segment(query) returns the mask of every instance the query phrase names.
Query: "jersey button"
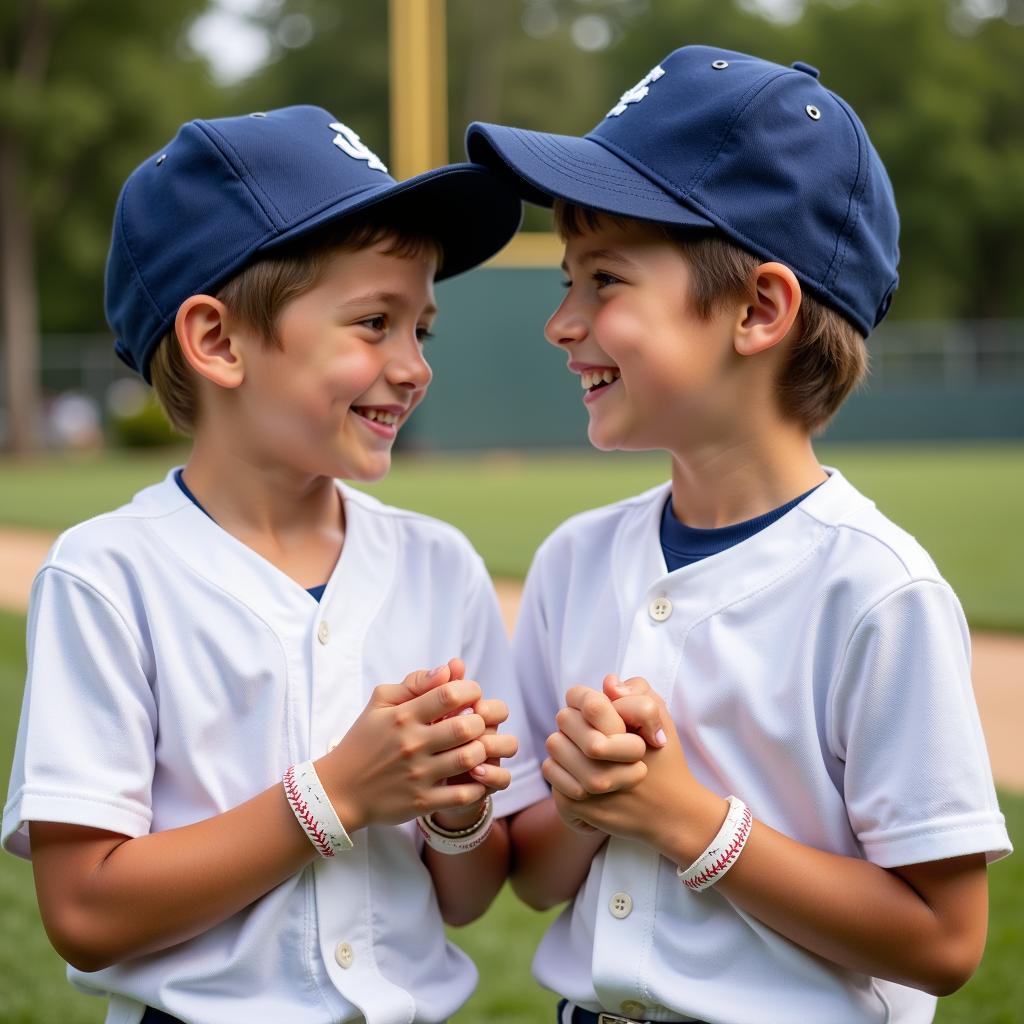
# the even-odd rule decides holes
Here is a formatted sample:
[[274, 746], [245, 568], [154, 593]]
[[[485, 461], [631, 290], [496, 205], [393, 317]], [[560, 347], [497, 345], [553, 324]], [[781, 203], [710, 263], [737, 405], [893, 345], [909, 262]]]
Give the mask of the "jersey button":
[[322, 645], [326, 645], [329, 641], [330, 631], [328, 623], [325, 621], [321, 621], [317, 628], [317, 638]]
[[338, 944], [335, 951], [335, 958], [337, 962], [341, 967], [346, 969], [350, 967], [354, 960], [354, 951], [352, 947], [349, 943], [343, 941]]
[[628, 893], [620, 891], [613, 894], [609, 902], [609, 908], [612, 915], [618, 919], [623, 919], [629, 916], [632, 910], [633, 904], [631, 897]]
[[634, 1000], [624, 1000], [620, 1005], [620, 1011], [627, 1016], [633, 1018], [642, 1018], [646, 1010], [644, 1004]]
[[657, 622], [662, 622], [666, 620], [671, 616], [673, 608], [671, 601], [666, 597], [658, 597], [651, 601], [648, 609], [651, 619]]

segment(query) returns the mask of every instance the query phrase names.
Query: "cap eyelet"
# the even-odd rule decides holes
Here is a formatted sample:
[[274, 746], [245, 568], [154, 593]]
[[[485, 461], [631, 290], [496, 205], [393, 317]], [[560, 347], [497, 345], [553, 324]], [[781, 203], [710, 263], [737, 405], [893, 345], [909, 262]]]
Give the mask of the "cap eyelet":
[[253, 112], [248, 116], [255, 118], [264, 118], [268, 115], [264, 112], [260, 111], [261, 112]]
[[717, 60], [712, 62], [711, 66], [713, 69], [720, 70], [725, 69], [729, 67], [729, 62], [722, 60]]
[[805, 112], [812, 120], [817, 121], [821, 119], [821, 112], [816, 106], [809, 104], [805, 108]]
[[167, 158], [167, 153], [159, 155], [155, 162], [156, 166], [160, 166]]

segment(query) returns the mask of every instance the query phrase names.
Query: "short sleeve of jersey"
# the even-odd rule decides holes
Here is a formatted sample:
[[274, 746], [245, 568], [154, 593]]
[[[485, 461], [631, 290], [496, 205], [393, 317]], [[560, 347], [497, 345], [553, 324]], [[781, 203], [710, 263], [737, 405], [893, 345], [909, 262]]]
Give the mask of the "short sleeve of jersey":
[[875, 604], [859, 619], [849, 640], [832, 698], [829, 743], [844, 763], [844, 795], [851, 824], [869, 860], [886, 868], [984, 852], [990, 862], [1007, 855], [1012, 849], [998, 805], [971, 682], [969, 636], [960, 606], [950, 588], [941, 581], [919, 580], [904, 585]]
[[515, 680], [509, 647], [493, 587], [482, 562], [478, 562], [478, 569], [470, 589], [467, 613], [468, 637], [463, 656], [469, 672], [480, 683], [486, 698], [501, 698], [509, 707], [509, 718], [498, 730], [518, 737], [518, 753], [507, 763], [513, 775], [509, 788], [493, 795], [495, 815], [499, 817], [510, 815], [546, 797], [549, 793], [542, 776], [536, 749], [530, 738], [522, 699]]
[[104, 596], [81, 578], [51, 565], [39, 574], [33, 588], [28, 627], [28, 674], [7, 803], [3, 812], [2, 844], [19, 856], [30, 857], [28, 821], [47, 821], [88, 826], [135, 837], [149, 832], [157, 714], [153, 693], [146, 675], [140, 645], [121, 612]]

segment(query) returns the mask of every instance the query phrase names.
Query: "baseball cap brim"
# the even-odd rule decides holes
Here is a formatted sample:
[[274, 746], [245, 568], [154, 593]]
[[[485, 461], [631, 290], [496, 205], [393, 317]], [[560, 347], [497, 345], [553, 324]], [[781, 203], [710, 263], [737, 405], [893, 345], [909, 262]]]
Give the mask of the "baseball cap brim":
[[462, 163], [441, 167], [399, 182], [390, 181], [346, 196], [290, 230], [276, 236], [258, 250], [266, 252], [359, 214], [373, 210], [384, 214], [400, 228], [438, 240], [444, 255], [436, 280], [448, 278], [469, 270], [484, 262], [503, 248], [518, 231], [522, 216], [521, 199], [512, 183], [479, 166]]
[[679, 201], [626, 161], [593, 139], [524, 130], [507, 126], [474, 122], [467, 129], [466, 148], [471, 161], [512, 177], [523, 199], [541, 206], [551, 206], [555, 198], [615, 215], [700, 228], [715, 228], [712, 221]]

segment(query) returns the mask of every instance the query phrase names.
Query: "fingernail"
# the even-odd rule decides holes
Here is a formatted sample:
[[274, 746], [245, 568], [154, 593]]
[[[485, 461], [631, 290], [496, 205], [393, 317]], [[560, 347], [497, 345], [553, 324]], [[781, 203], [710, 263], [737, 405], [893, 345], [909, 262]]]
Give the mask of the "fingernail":
[[631, 692], [633, 688], [631, 683], [627, 681], [621, 680], [617, 680], [615, 684], [616, 688], [623, 692]]
[[663, 729], [659, 729], [655, 736], [655, 740], [659, 746], [665, 745], [667, 741], [667, 737]]
[[470, 774], [476, 777], [484, 777], [486, 774], [486, 768], [482, 765], [478, 765], [470, 770]]
[[432, 680], [438, 678], [443, 671], [449, 667], [445, 664], [432, 669], [428, 674], [428, 678]]

